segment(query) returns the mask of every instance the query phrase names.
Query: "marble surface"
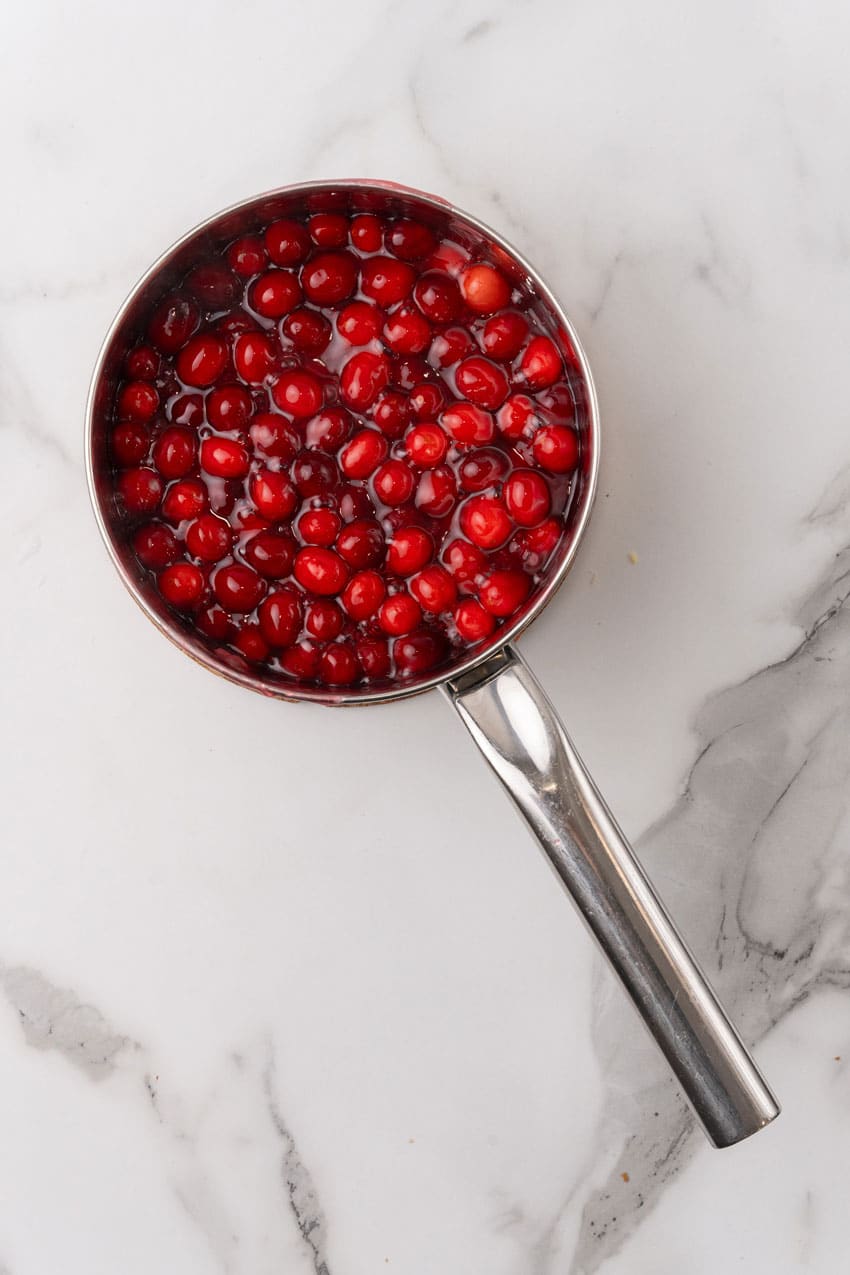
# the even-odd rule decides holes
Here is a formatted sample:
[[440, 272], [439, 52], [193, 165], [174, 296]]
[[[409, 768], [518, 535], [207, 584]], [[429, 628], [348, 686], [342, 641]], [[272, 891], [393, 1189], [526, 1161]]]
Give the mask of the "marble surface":
[[[843, 1270], [850, 1074], [847, 790], [850, 760], [850, 449], [846, 354], [850, 315], [849, 10], [836, 3], [614, 3], [296, 4], [66, 5], [43, 0], [6, 11], [0, 52], [4, 158], [0, 379], [5, 498], [0, 907], [0, 1272], [4, 1275], [148, 1275], [154, 1268], [189, 1275], [371, 1275], [384, 1270], [414, 1275], [702, 1275]], [[230, 201], [291, 180], [369, 174], [440, 192], [507, 233], [547, 276], [577, 323], [598, 379], [605, 431], [601, 497], [575, 572], [522, 645], [781, 1098], [785, 1113], [771, 1128], [732, 1151], [709, 1150], [543, 863], [440, 697], [347, 713], [269, 703], [207, 675], [168, 646], [127, 599], [98, 541], [82, 477], [82, 412], [90, 368], [109, 320], [139, 272], [186, 227]]]

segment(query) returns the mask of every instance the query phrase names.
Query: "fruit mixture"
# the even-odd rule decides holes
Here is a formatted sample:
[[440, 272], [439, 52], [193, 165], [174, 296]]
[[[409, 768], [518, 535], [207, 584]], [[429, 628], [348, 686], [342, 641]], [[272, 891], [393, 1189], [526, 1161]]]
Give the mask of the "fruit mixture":
[[540, 307], [491, 262], [411, 219], [322, 212], [278, 221], [207, 254], [150, 312], [142, 339], [128, 352], [116, 391], [109, 439], [117, 521], [138, 562], [171, 613], [229, 663], [253, 666], [270, 680], [339, 688], [370, 688], [413, 679], [456, 663], [511, 622], [543, 581], [563, 535], [579, 457], [576, 406], [561, 351], [541, 320]]

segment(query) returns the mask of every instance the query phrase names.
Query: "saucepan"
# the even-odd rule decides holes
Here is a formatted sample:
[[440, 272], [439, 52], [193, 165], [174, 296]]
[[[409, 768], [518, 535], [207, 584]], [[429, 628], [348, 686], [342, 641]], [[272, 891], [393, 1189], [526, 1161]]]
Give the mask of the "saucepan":
[[[192, 229], [154, 263], [129, 295], [108, 332], [96, 364], [87, 406], [86, 445], [88, 479], [96, 518], [111, 558], [131, 595], [154, 624], [184, 652], [215, 673], [268, 696], [331, 705], [374, 705], [438, 689], [452, 706], [517, 809], [608, 960], [667, 1061], [711, 1142], [720, 1147], [734, 1144], [767, 1125], [779, 1112], [778, 1104], [671, 919], [583, 763], [554, 708], [514, 643], [551, 599], [574, 562], [592, 511], [600, 460], [600, 421], [592, 375], [574, 328], [544, 280], [513, 246], [489, 227], [441, 199], [394, 184], [371, 181], [337, 181], [293, 185], [241, 202]], [[479, 247], [530, 297], [562, 353], [573, 396], [581, 456], [557, 556], [528, 602], [489, 639], [462, 651], [446, 665], [400, 680], [350, 688], [281, 680], [199, 638], [152, 588], [117, 527], [108, 441], [120, 368], [152, 306], [211, 244], [223, 246], [278, 219], [318, 210], [408, 218], [437, 228], [460, 243]]]

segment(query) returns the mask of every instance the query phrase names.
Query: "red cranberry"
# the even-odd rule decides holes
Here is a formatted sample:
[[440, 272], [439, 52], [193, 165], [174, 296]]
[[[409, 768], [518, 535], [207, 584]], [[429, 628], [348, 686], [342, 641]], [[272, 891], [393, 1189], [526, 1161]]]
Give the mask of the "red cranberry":
[[294, 568], [295, 579], [308, 591], [321, 596], [333, 596], [341, 592], [349, 576], [348, 567], [338, 554], [329, 549], [315, 546], [302, 548], [295, 557]]
[[239, 563], [234, 563], [217, 569], [213, 578], [213, 588], [216, 598], [223, 609], [229, 613], [245, 613], [253, 611], [265, 592], [265, 585], [259, 575], [251, 568]]
[[390, 670], [390, 658], [386, 642], [376, 638], [367, 638], [356, 641], [355, 648], [357, 657], [365, 677], [371, 680], [378, 680], [388, 677]]
[[387, 443], [383, 435], [374, 430], [364, 429], [357, 432], [340, 454], [340, 464], [344, 474], [349, 478], [362, 479], [371, 475], [387, 454]]
[[304, 261], [310, 249], [309, 235], [303, 225], [293, 220], [283, 219], [269, 225], [264, 234], [265, 246], [272, 261], [279, 265], [292, 265]]
[[386, 247], [397, 257], [405, 261], [421, 260], [436, 248], [436, 242], [433, 232], [424, 224], [408, 219], [399, 219], [388, 229], [385, 239]]
[[174, 354], [185, 344], [195, 331], [200, 321], [200, 311], [196, 302], [184, 296], [172, 296], [163, 300], [155, 310], [148, 326], [148, 335], [154, 346], [164, 353]]
[[185, 384], [197, 387], [205, 387], [211, 385], [222, 373], [227, 365], [228, 351], [223, 339], [209, 334], [200, 334], [190, 339], [177, 356], [176, 365], [178, 375]]
[[512, 360], [518, 353], [528, 333], [528, 324], [525, 318], [515, 311], [507, 311], [490, 318], [485, 325], [481, 339], [483, 349], [491, 358], [507, 361]]
[[180, 555], [180, 546], [173, 532], [163, 524], [154, 522], [137, 529], [133, 537], [133, 545], [134, 551], [142, 564], [152, 570], [158, 571], [174, 562]]
[[419, 570], [429, 562], [434, 552], [434, 544], [431, 535], [424, 529], [414, 526], [406, 526], [395, 530], [387, 549], [386, 564], [389, 571], [394, 574], [405, 577]]
[[491, 410], [498, 408], [508, 395], [509, 383], [504, 371], [491, 361], [479, 355], [474, 355], [461, 362], [456, 371], [455, 376], [458, 392], [471, 402]]
[[167, 567], [159, 574], [157, 582], [161, 594], [169, 604], [180, 609], [188, 609], [199, 600], [203, 592], [205, 583], [203, 574], [197, 566], [187, 562], [179, 562]]
[[450, 241], [443, 241], [438, 245], [425, 264], [427, 269], [446, 273], [453, 278], [457, 277], [469, 261], [469, 253]]
[[295, 488], [286, 473], [261, 468], [253, 477], [250, 484], [251, 497], [260, 514], [272, 521], [284, 520], [291, 516], [298, 504], [298, 498]]
[[206, 401], [206, 414], [208, 422], [217, 430], [242, 430], [247, 424], [253, 410], [253, 403], [250, 395], [244, 387], [234, 384], [215, 388], [208, 395]]
[[455, 539], [449, 543], [442, 555], [448, 569], [459, 583], [471, 583], [485, 571], [487, 564], [487, 559], [480, 549], [466, 541], [459, 539]]
[[522, 538], [522, 544], [525, 556], [530, 555], [539, 560], [538, 565], [542, 564], [559, 542], [563, 531], [563, 526], [555, 517], [547, 519], [537, 527], [525, 532]]
[[446, 403], [446, 397], [440, 384], [427, 382], [415, 386], [411, 391], [409, 398], [410, 411], [417, 420], [434, 420]]
[[431, 341], [431, 327], [420, 313], [411, 307], [403, 307], [391, 313], [384, 326], [383, 333], [385, 342], [394, 352], [404, 354], [419, 354], [429, 346]]
[[228, 265], [239, 275], [243, 277], [249, 277], [263, 270], [268, 259], [263, 241], [259, 236], [248, 235], [236, 240], [228, 246], [227, 255]]
[[233, 644], [240, 653], [249, 661], [255, 663], [262, 663], [266, 661], [270, 653], [270, 648], [263, 635], [259, 625], [251, 624], [244, 624], [233, 639]]
[[198, 393], [187, 393], [178, 396], [169, 402], [167, 413], [169, 420], [174, 423], [187, 426], [191, 428], [197, 428], [203, 423], [204, 415], [204, 398]]
[[482, 586], [479, 593], [480, 600], [484, 608], [492, 615], [502, 618], [512, 615], [527, 598], [531, 587], [531, 578], [523, 572], [516, 570], [498, 570], [493, 572]]
[[204, 483], [196, 479], [183, 479], [172, 484], [168, 489], [162, 501], [162, 514], [167, 520], [176, 524], [188, 519], [197, 518], [208, 506], [208, 492]]
[[426, 318], [436, 323], [451, 323], [458, 315], [462, 308], [462, 299], [457, 283], [448, 275], [438, 271], [429, 271], [419, 276], [414, 289], [414, 300]]
[[362, 263], [361, 274], [361, 288], [364, 294], [385, 308], [400, 302], [409, 294], [415, 278], [415, 273], [411, 266], [399, 260], [384, 256], [375, 256], [367, 259]]
[[440, 417], [440, 424], [456, 442], [466, 444], [482, 444], [490, 442], [494, 435], [495, 429], [492, 415], [482, 408], [470, 403], [457, 403], [444, 410]]
[[536, 336], [530, 341], [523, 354], [520, 364], [520, 372], [531, 389], [538, 390], [553, 385], [562, 374], [562, 362], [560, 354], [551, 339], [545, 336]]
[[310, 300], [319, 305], [331, 305], [342, 301], [354, 291], [357, 281], [357, 266], [355, 260], [349, 253], [340, 251], [318, 253], [302, 270], [301, 281], [305, 293]]
[[292, 537], [268, 531], [261, 531], [248, 542], [244, 550], [244, 556], [253, 568], [262, 576], [269, 579], [279, 579], [289, 574], [292, 568], [297, 547]]
[[391, 368], [392, 382], [396, 388], [409, 392], [427, 379], [431, 372], [431, 368], [421, 356], [409, 355], [396, 358]]
[[448, 440], [443, 430], [435, 423], [421, 423], [411, 429], [405, 439], [406, 450], [412, 464], [421, 469], [429, 469], [441, 463], [445, 458], [448, 448]]
[[456, 600], [456, 586], [451, 576], [445, 568], [437, 564], [432, 564], [411, 579], [410, 586], [411, 592], [424, 611], [438, 614], [450, 608]]
[[337, 320], [337, 329], [341, 336], [353, 346], [362, 346], [377, 338], [381, 334], [382, 318], [380, 310], [373, 304], [361, 301], [349, 302], [339, 314]]
[[416, 485], [415, 473], [401, 460], [388, 460], [377, 469], [373, 481], [374, 489], [377, 496], [384, 504], [393, 507], [405, 504], [411, 497]]
[[288, 646], [296, 640], [302, 624], [303, 612], [300, 598], [294, 589], [284, 587], [268, 594], [258, 606], [258, 617], [261, 633], [271, 647]]
[[351, 578], [343, 590], [342, 603], [349, 616], [356, 621], [364, 621], [373, 616], [386, 596], [386, 588], [383, 578], [377, 571], [360, 571]]
[[124, 470], [118, 476], [117, 487], [127, 511], [131, 513], [149, 512], [155, 509], [160, 501], [163, 489], [162, 479], [153, 469], [141, 467]]
[[144, 381], [133, 381], [124, 385], [120, 392], [118, 399], [118, 413], [121, 418], [142, 422], [147, 422], [153, 417], [159, 404], [159, 396], [156, 389]]
[[197, 266], [188, 275], [186, 283], [190, 291], [207, 306], [214, 309], [223, 309], [232, 305], [239, 293], [240, 286], [232, 271], [223, 265], [211, 263]]
[[347, 523], [360, 519], [372, 519], [376, 511], [368, 491], [363, 487], [354, 483], [341, 486], [338, 501], [338, 508], [343, 521]]
[[345, 246], [348, 238], [348, 221], [346, 217], [340, 214], [328, 213], [316, 213], [308, 219], [307, 227], [311, 238], [317, 246], [325, 248], [333, 248]]
[[435, 336], [429, 351], [429, 361], [442, 369], [452, 366], [474, 351], [475, 347], [473, 340], [465, 328], [457, 327], [451, 327]]
[[272, 340], [268, 334], [259, 332], [249, 332], [238, 337], [234, 348], [234, 361], [237, 371], [241, 378], [251, 384], [259, 384], [273, 371], [276, 364], [276, 352]]
[[382, 604], [379, 611], [379, 624], [384, 631], [392, 636], [402, 636], [410, 633], [420, 624], [422, 616], [421, 609], [417, 601], [407, 593], [397, 593], [387, 598]]
[[276, 269], [267, 272], [256, 279], [251, 285], [249, 291], [249, 303], [256, 312], [265, 318], [278, 319], [292, 311], [301, 299], [301, 288], [295, 275], [291, 271]]
[[128, 353], [125, 360], [125, 368], [128, 376], [135, 380], [154, 380], [160, 368], [160, 356], [151, 346], [141, 345]]
[[563, 426], [554, 425], [541, 427], [535, 435], [533, 445], [534, 460], [543, 468], [552, 473], [569, 473], [577, 467], [579, 456], [579, 447], [578, 436], [573, 429]]
[[201, 469], [214, 476], [231, 479], [244, 477], [248, 472], [250, 464], [250, 458], [246, 448], [240, 442], [227, 438], [214, 437], [205, 439], [201, 442], [200, 457]]
[[298, 532], [301, 538], [305, 543], [327, 547], [333, 545], [341, 529], [342, 521], [339, 515], [332, 510], [325, 508], [306, 510], [301, 516], [297, 525]]
[[371, 416], [376, 425], [387, 438], [394, 439], [401, 437], [407, 424], [408, 416], [408, 401], [404, 395], [395, 390], [386, 390], [376, 400], [371, 409]]
[[446, 465], [440, 465], [431, 470], [423, 472], [418, 482], [415, 500], [417, 508], [435, 518], [445, 517], [453, 509], [457, 499], [457, 487], [454, 472]]
[[213, 326], [215, 331], [226, 336], [231, 336], [259, 330], [259, 326], [253, 317], [242, 310], [235, 313], [231, 311], [219, 317]]
[[461, 529], [471, 542], [486, 550], [497, 549], [507, 541], [513, 530], [513, 525], [502, 501], [494, 497], [479, 495], [470, 498], [461, 509], [460, 518]]
[[460, 277], [460, 287], [464, 300], [469, 308], [478, 314], [489, 313], [503, 308], [510, 303], [511, 288], [504, 276], [493, 266], [483, 263], [479, 263], [464, 270]]
[[323, 392], [321, 383], [311, 374], [300, 371], [289, 371], [281, 374], [273, 384], [271, 390], [272, 396], [276, 404], [280, 409], [300, 418], [312, 416], [321, 409], [323, 402]]
[[485, 610], [475, 599], [466, 598], [459, 603], [454, 612], [454, 621], [460, 636], [469, 643], [478, 643], [491, 635], [495, 627], [495, 620], [492, 614]]
[[297, 430], [286, 418], [272, 413], [262, 413], [256, 416], [249, 429], [249, 433], [253, 447], [269, 456], [275, 456], [287, 461], [292, 459], [299, 450], [301, 441]]
[[423, 631], [398, 639], [393, 645], [393, 654], [397, 670], [401, 676], [412, 676], [429, 671], [444, 655], [444, 645], [433, 632]]
[[501, 432], [504, 436], [512, 441], [518, 440], [528, 435], [536, 420], [536, 407], [532, 400], [524, 394], [511, 395], [500, 409], [497, 416], [498, 425]]
[[110, 439], [110, 449], [115, 462], [121, 467], [136, 466], [144, 459], [148, 451], [150, 440], [150, 436], [145, 426], [140, 423], [126, 422], [116, 427], [112, 432]]
[[280, 655], [280, 663], [283, 670], [300, 681], [308, 681], [314, 678], [318, 670], [319, 662], [319, 652], [313, 643], [308, 640], [304, 640], [290, 647]]
[[229, 553], [232, 547], [233, 533], [230, 524], [225, 520], [212, 513], [207, 513], [202, 515], [187, 528], [185, 535], [186, 545], [192, 555], [206, 562], [218, 562]]
[[338, 642], [332, 642], [325, 648], [320, 657], [319, 666], [319, 675], [324, 683], [331, 686], [344, 685], [350, 685], [357, 677], [359, 670], [356, 657], [351, 647], [344, 643]]
[[332, 339], [332, 330], [328, 321], [316, 311], [305, 307], [291, 311], [284, 321], [283, 332], [296, 348], [310, 355], [318, 356], [326, 349]]
[[215, 605], [197, 613], [194, 618], [194, 623], [203, 635], [215, 642], [225, 642], [230, 640], [234, 627], [230, 617], [219, 606]]
[[459, 482], [465, 492], [479, 492], [500, 482], [510, 468], [510, 460], [504, 452], [493, 448], [474, 450], [466, 455], [459, 466]]
[[352, 356], [343, 367], [340, 377], [340, 391], [343, 398], [350, 406], [361, 412], [373, 404], [380, 393], [386, 386], [389, 380], [389, 366], [386, 356], [364, 351]]
[[292, 466], [292, 478], [301, 496], [308, 497], [325, 494], [339, 483], [339, 472], [334, 459], [320, 452], [309, 452], [303, 451], [296, 458]]
[[154, 447], [153, 456], [154, 463], [160, 474], [167, 479], [182, 477], [192, 469], [195, 463], [196, 447], [195, 436], [187, 429], [177, 426], [173, 426], [166, 429], [160, 434]]
[[360, 251], [364, 253], [378, 252], [382, 246], [382, 228], [380, 220], [376, 216], [369, 214], [361, 214], [352, 219], [350, 229], [350, 236], [352, 244]]
[[339, 555], [349, 566], [359, 569], [375, 565], [380, 562], [384, 554], [385, 545], [384, 536], [380, 526], [375, 520], [366, 518], [353, 520], [340, 532], [336, 542], [336, 549]]
[[548, 485], [543, 477], [532, 469], [515, 469], [505, 483], [504, 496], [508, 511], [519, 526], [532, 527], [542, 522], [549, 514], [551, 506], [551, 497]]
[[306, 424], [305, 439], [308, 447], [317, 448], [329, 452], [336, 452], [349, 437], [353, 428], [352, 419], [348, 412], [340, 408], [327, 408]]

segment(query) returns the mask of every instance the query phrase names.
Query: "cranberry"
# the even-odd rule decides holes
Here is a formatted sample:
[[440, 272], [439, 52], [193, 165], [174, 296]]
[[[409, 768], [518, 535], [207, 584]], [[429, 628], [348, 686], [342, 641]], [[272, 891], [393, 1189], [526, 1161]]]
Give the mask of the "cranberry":
[[446, 465], [441, 465], [422, 473], [417, 486], [415, 500], [417, 508], [435, 518], [445, 517], [453, 509], [457, 499], [457, 486], [453, 470]]
[[451, 327], [435, 336], [429, 351], [429, 361], [442, 369], [452, 366], [474, 351], [475, 347], [474, 341], [465, 328], [457, 327]]
[[205, 583], [203, 574], [197, 566], [187, 562], [180, 562], [166, 567], [158, 576], [157, 583], [161, 594], [168, 603], [180, 609], [188, 609], [199, 600], [203, 592]]
[[461, 487], [468, 492], [480, 492], [499, 483], [510, 468], [510, 461], [504, 452], [493, 448], [485, 448], [470, 452], [464, 457], [459, 467], [459, 478]]
[[517, 394], [509, 397], [498, 412], [497, 419], [500, 431], [507, 438], [514, 441], [526, 436], [536, 421], [536, 410], [535, 405], [531, 399], [525, 395]]
[[529, 469], [515, 469], [505, 483], [504, 496], [508, 511], [519, 526], [532, 527], [542, 522], [549, 514], [551, 506], [550, 490], [544, 478], [536, 471]]
[[423, 631], [398, 639], [393, 645], [393, 654], [397, 670], [401, 676], [413, 676], [428, 671], [441, 659], [444, 653], [444, 645], [433, 632]]
[[259, 326], [252, 316], [243, 311], [236, 313], [231, 311], [219, 317], [213, 326], [215, 332], [230, 336], [259, 330]]
[[388, 460], [377, 469], [373, 481], [374, 489], [377, 496], [385, 504], [392, 507], [404, 504], [410, 499], [416, 486], [416, 479], [414, 473], [402, 460]]
[[489, 360], [479, 355], [474, 355], [461, 362], [456, 371], [455, 376], [458, 392], [471, 402], [493, 411], [500, 406], [507, 396], [509, 389], [508, 379], [503, 370]]
[[327, 547], [333, 545], [342, 526], [342, 521], [338, 514], [328, 508], [319, 508], [305, 511], [301, 516], [297, 525], [298, 532], [301, 538], [305, 543]]
[[261, 469], [253, 477], [250, 484], [251, 497], [259, 513], [273, 522], [289, 518], [297, 507], [298, 497], [295, 488], [287, 475], [279, 471]]
[[530, 555], [539, 560], [538, 566], [542, 564], [559, 542], [563, 531], [563, 525], [555, 518], [548, 518], [537, 527], [525, 532], [522, 538], [522, 546], [526, 557]]
[[577, 467], [579, 456], [578, 434], [569, 427], [554, 425], [542, 427], [535, 435], [533, 445], [534, 460], [543, 468], [550, 472], [559, 474], [571, 472]]
[[444, 392], [440, 385], [436, 383], [424, 383], [414, 387], [411, 391], [409, 398], [410, 411], [417, 420], [433, 420], [445, 405], [446, 399]]
[[279, 265], [292, 265], [304, 261], [310, 249], [310, 238], [304, 226], [294, 220], [284, 219], [269, 224], [264, 236], [266, 249], [272, 261]]
[[332, 338], [331, 324], [318, 312], [306, 307], [302, 307], [291, 312], [283, 322], [283, 333], [298, 349], [315, 356], [319, 355], [326, 349]]
[[185, 425], [191, 428], [196, 428], [203, 423], [204, 415], [204, 398], [198, 393], [187, 393], [178, 396], [170, 401], [167, 412], [169, 420], [176, 424]]
[[400, 636], [411, 633], [420, 624], [422, 616], [421, 609], [417, 601], [407, 593], [397, 593], [387, 598], [382, 604], [379, 611], [379, 624], [384, 631], [392, 636]]
[[230, 524], [225, 520], [212, 513], [206, 513], [197, 518], [186, 530], [185, 537], [187, 547], [192, 555], [210, 563], [219, 561], [229, 553], [232, 547], [233, 533]]
[[283, 670], [287, 673], [301, 681], [309, 681], [315, 677], [319, 664], [319, 650], [308, 640], [304, 640], [290, 647], [280, 655], [280, 663]]
[[178, 376], [187, 385], [198, 387], [207, 387], [219, 378], [227, 365], [228, 351], [223, 339], [206, 333], [192, 337], [178, 354], [176, 364]]
[[551, 339], [545, 336], [536, 336], [530, 341], [523, 354], [520, 363], [520, 371], [525, 381], [531, 389], [538, 390], [553, 385], [562, 373], [562, 362], [560, 354]]
[[340, 377], [340, 392], [345, 401], [352, 407], [361, 412], [373, 404], [389, 380], [389, 365], [386, 356], [364, 351], [352, 356], [343, 367]]
[[207, 420], [216, 430], [241, 430], [246, 426], [253, 410], [253, 404], [250, 393], [242, 386], [232, 384], [215, 388], [208, 394], [205, 407]]
[[394, 352], [404, 354], [419, 354], [431, 344], [431, 328], [423, 316], [413, 308], [404, 306], [390, 314], [384, 326], [383, 333], [385, 342]]
[[370, 214], [361, 214], [352, 219], [350, 229], [350, 236], [352, 244], [360, 251], [364, 253], [378, 252], [382, 246], [382, 227], [379, 218]]
[[338, 594], [344, 586], [349, 576], [348, 567], [339, 555], [330, 549], [312, 546], [301, 549], [295, 557], [294, 573], [297, 580], [307, 591], [324, 596], [332, 596]]
[[527, 598], [531, 587], [531, 578], [523, 572], [516, 570], [498, 570], [493, 572], [482, 586], [479, 593], [480, 600], [484, 608], [492, 615], [502, 618], [512, 615]]
[[415, 302], [427, 319], [437, 323], [451, 323], [458, 315], [462, 308], [462, 299], [457, 283], [448, 275], [438, 271], [428, 271], [417, 280], [413, 293]]
[[444, 272], [456, 278], [469, 261], [469, 253], [450, 241], [442, 241], [424, 264], [426, 269]]
[[352, 521], [341, 531], [337, 539], [336, 548], [339, 555], [349, 566], [359, 569], [375, 565], [380, 562], [384, 554], [385, 545], [384, 536], [380, 526], [374, 519], [365, 518]]
[[492, 614], [483, 608], [475, 599], [467, 598], [461, 601], [454, 610], [454, 619], [458, 632], [465, 641], [472, 643], [480, 642], [490, 636], [495, 628], [495, 620]]
[[227, 261], [233, 271], [243, 277], [250, 277], [264, 269], [267, 259], [266, 250], [263, 241], [258, 235], [241, 237], [231, 243], [227, 251]]
[[154, 311], [148, 326], [148, 335], [153, 345], [165, 354], [174, 354], [185, 344], [195, 331], [200, 321], [200, 310], [196, 302], [184, 296], [171, 296], [162, 301]]
[[256, 279], [249, 289], [249, 302], [253, 309], [264, 318], [278, 319], [292, 311], [301, 299], [301, 288], [295, 275], [291, 271], [276, 269], [267, 272]]
[[238, 336], [234, 351], [234, 361], [236, 369], [241, 378], [251, 384], [259, 384], [273, 371], [276, 364], [276, 352], [272, 340], [267, 333], [250, 332]]
[[354, 301], [345, 306], [337, 318], [337, 331], [352, 346], [362, 346], [377, 338], [380, 334], [382, 325], [382, 316], [377, 307], [370, 303], [359, 301]]
[[352, 419], [348, 412], [340, 408], [327, 408], [312, 419], [306, 426], [305, 439], [308, 447], [314, 447], [330, 452], [336, 452], [350, 435], [353, 428]]
[[386, 390], [375, 401], [371, 409], [371, 416], [377, 426], [387, 438], [394, 439], [401, 437], [407, 424], [409, 411], [407, 397], [395, 390]]
[[445, 458], [448, 448], [448, 440], [444, 432], [436, 423], [422, 423], [413, 427], [408, 433], [405, 439], [406, 450], [412, 464], [421, 469], [429, 469], [441, 463]]
[[292, 568], [297, 547], [295, 542], [291, 536], [278, 534], [270, 531], [261, 531], [245, 545], [244, 555], [249, 564], [263, 577], [271, 579], [279, 579], [289, 574]]
[[129, 377], [136, 380], [154, 380], [160, 368], [160, 358], [156, 351], [149, 346], [141, 345], [128, 353], [125, 360], [125, 369]]
[[240, 629], [233, 640], [233, 644], [242, 655], [248, 660], [255, 663], [264, 663], [270, 654], [270, 648], [263, 635], [259, 625], [251, 624], [244, 624]]
[[294, 642], [302, 626], [302, 606], [300, 598], [294, 589], [285, 587], [269, 593], [258, 606], [258, 617], [261, 633], [271, 647], [287, 646]]
[[460, 526], [465, 535], [475, 544], [486, 551], [498, 548], [507, 541], [513, 530], [513, 524], [502, 501], [495, 497], [479, 495], [470, 498], [461, 509], [460, 518]]
[[204, 483], [196, 479], [185, 479], [173, 483], [168, 489], [162, 501], [162, 514], [170, 522], [177, 523], [198, 517], [208, 506], [208, 492]]
[[232, 271], [223, 265], [213, 264], [204, 264], [193, 269], [187, 277], [186, 283], [190, 291], [207, 306], [216, 309], [223, 309], [232, 305], [238, 295], [240, 286]]
[[233, 623], [228, 615], [219, 606], [215, 605], [197, 613], [194, 617], [194, 621], [198, 629], [207, 637], [216, 642], [224, 642], [230, 639], [234, 629]]
[[334, 459], [319, 452], [310, 452], [302, 451], [295, 459], [292, 466], [292, 477], [300, 495], [305, 498], [325, 494], [339, 482], [339, 472]]
[[213, 577], [213, 588], [216, 598], [223, 609], [229, 613], [245, 613], [253, 611], [261, 599], [265, 591], [265, 584], [255, 570], [238, 562], [217, 569]]
[[436, 614], [440, 613], [450, 608], [456, 600], [456, 587], [451, 575], [445, 568], [436, 564], [427, 567], [410, 581], [410, 591], [424, 610]]
[[357, 642], [355, 646], [356, 654], [360, 665], [366, 678], [373, 680], [385, 679], [390, 673], [390, 658], [386, 642], [376, 638], [366, 638]]
[[371, 475], [387, 454], [387, 443], [383, 435], [374, 430], [364, 429], [357, 432], [340, 454], [340, 464], [344, 474], [349, 478], [362, 479]]
[[358, 573], [351, 577], [343, 592], [342, 603], [349, 616], [356, 621], [363, 621], [373, 616], [386, 596], [386, 587], [382, 576], [374, 570], [367, 570]]
[[149, 512], [155, 509], [160, 501], [163, 489], [162, 478], [152, 469], [144, 467], [123, 470], [117, 478], [117, 489], [128, 512], [133, 513]]
[[428, 364], [421, 356], [409, 355], [398, 357], [393, 364], [391, 373], [394, 386], [400, 390], [411, 391], [430, 375], [431, 370]]
[[321, 640], [332, 640], [340, 635], [343, 629], [345, 621], [344, 613], [336, 602], [324, 600], [315, 600], [310, 603], [306, 613], [305, 627], [312, 636]]
[[509, 304], [511, 293], [510, 285], [503, 275], [493, 266], [483, 263], [479, 263], [464, 270], [460, 277], [460, 288], [467, 306], [476, 313], [490, 313], [503, 308]]
[[147, 422], [153, 417], [159, 404], [159, 396], [156, 389], [144, 381], [133, 381], [124, 385], [118, 397], [118, 413], [121, 418], [142, 422]]
[[319, 663], [319, 673], [324, 683], [331, 686], [344, 685], [349, 685], [358, 677], [359, 669], [355, 653], [349, 645], [339, 642], [335, 642], [327, 646], [321, 655]]
[[481, 550], [468, 542], [461, 539], [452, 540], [444, 551], [443, 558], [449, 571], [459, 583], [470, 583], [483, 573], [487, 565], [487, 560]]
[[138, 529], [134, 534], [132, 543], [135, 553], [144, 566], [157, 571], [174, 562], [180, 555], [180, 545], [171, 529], [160, 523], [152, 522]]
[[181, 478], [192, 469], [195, 463], [196, 447], [195, 436], [188, 430], [179, 426], [173, 426], [166, 429], [160, 434], [154, 447], [153, 460], [158, 471], [166, 479]]
[[430, 534], [424, 529], [413, 525], [396, 529], [387, 548], [386, 564], [389, 571], [397, 575], [406, 577], [421, 569], [430, 561], [434, 551], [434, 543]]
[[283, 417], [272, 413], [261, 413], [254, 418], [249, 430], [250, 439], [255, 449], [269, 456], [275, 456], [287, 461], [292, 459], [300, 448], [301, 442], [299, 434], [293, 425]]
[[408, 296], [415, 280], [415, 272], [411, 266], [399, 260], [384, 256], [373, 256], [364, 261], [361, 270], [361, 288], [364, 294], [385, 308], [398, 303]]
[[440, 417], [440, 424], [456, 442], [467, 444], [481, 444], [490, 442], [494, 435], [495, 429], [493, 416], [482, 408], [470, 403], [457, 403], [444, 410]]
[[354, 258], [348, 252], [334, 251], [317, 254], [302, 270], [301, 280], [302, 286], [308, 298], [316, 304], [329, 305], [342, 301], [354, 291], [357, 280], [357, 266]]
[[515, 311], [507, 311], [490, 318], [485, 325], [481, 339], [482, 346], [486, 354], [492, 358], [504, 361], [510, 361], [517, 355], [528, 333], [528, 324], [525, 318]]
[[289, 371], [281, 374], [273, 384], [271, 390], [272, 396], [277, 406], [295, 417], [311, 417], [321, 409], [323, 402], [323, 392], [321, 383], [309, 373], [298, 371]]
[[214, 476], [231, 479], [243, 477], [247, 474], [250, 466], [250, 458], [247, 450], [240, 442], [226, 438], [215, 437], [204, 439], [201, 444], [200, 457], [201, 469]]
[[146, 457], [150, 442], [150, 436], [145, 426], [140, 423], [128, 422], [117, 426], [112, 432], [110, 439], [110, 449], [115, 462], [121, 467], [136, 466]]
[[397, 257], [405, 261], [414, 261], [428, 256], [437, 245], [433, 232], [427, 226], [410, 219], [399, 219], [389, 229], [385, 238], [386, 247]]
[[338, 502], [338, 509], [344, 522], [351, 522], [358, 519], [370, 519], [374, 517], [376, 511], [368, 491], [354, 482], [341, 487]]

